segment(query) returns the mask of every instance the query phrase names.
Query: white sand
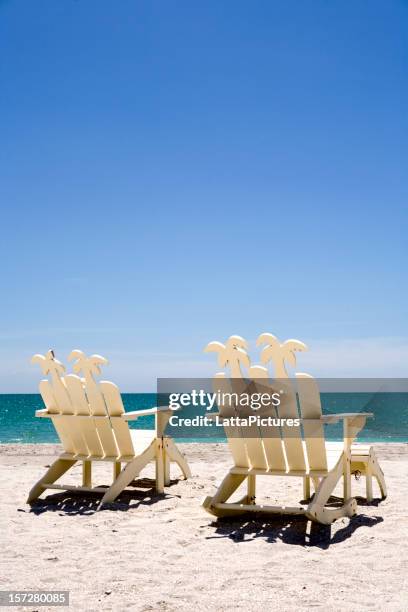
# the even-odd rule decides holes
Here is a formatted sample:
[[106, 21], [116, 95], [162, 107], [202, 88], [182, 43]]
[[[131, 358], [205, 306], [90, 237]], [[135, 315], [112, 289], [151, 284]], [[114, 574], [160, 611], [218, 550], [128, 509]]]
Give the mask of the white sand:
[[[301, 517], [248, 517], [216, 521], [199, 506], [204, 496], [214, 491], [231, 463], [226, 445], [190, 444], [182, 446], [192, 468], [193, 480], [175, 482], [162, 497], [152, 496], [150, 481], [142, 481], [146, 488], [135, 488], [121, 496], [111, 509], [95, 512], [97, 496], [80, 497], [72, 494], [49, 491], [48, 499], [30, 508], [25, 502], [28, 491], [58, 453], [57, 445], [0, 445], [1, 508], [1, 542], [0, 575], [1, 589], [70, 589], [72, 611], [111, 610], [165, 611], [192, 610], [307, 610], [311, 608], [326, 610], [365, 610], [408, 611], [407, 579], [408, 573], [408, 445], [380, 445], [376, 448], [386, 477], [389, 494], [385, 501], [359, 506], [360, 515], [351, 520], [343, 519], [328, 527], [309, 523]], [[268, 499], [295, 502], [301, 499], [301, 480], [267, 478], [259, 482], [258, 493]], [[110, 470], [100, 464], [95, 484], [109, 483]], [[353, 495], [364, 494], [364, 483], [353, 481]], [[30, 606], [27, 610], [47, 610]], [[150, 466], [145, 476], [153, 474]]]

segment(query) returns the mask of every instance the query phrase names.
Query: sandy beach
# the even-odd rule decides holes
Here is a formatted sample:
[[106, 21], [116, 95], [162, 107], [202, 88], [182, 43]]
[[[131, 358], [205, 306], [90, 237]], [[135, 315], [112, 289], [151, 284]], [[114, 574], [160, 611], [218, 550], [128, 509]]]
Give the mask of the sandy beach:
[[[152, 465], [142, 474], [143, 478], [106, 510], [95, 512], [97, 496], [80, 497], [71, 493], [51, 493], [30, 508], [25, 502], [28, 490], [59, 452], [58, 445], [0, 445], [2, 552], [0, 560], [0, 588], [18, 590], [70, 590], [70, 607], [76, 611], [111, 610], [157, 611], [200, 610], [306, 610], [312, 608], [328, 610], [372, 610], [407, 611], [408, 539], [408, 444], [375, 445], [386, 477], [389, 494], [386, 500], [379, 502], [376, 484], [374, 503], [368, 506], [358, 496], [364, 494], [364, 481], [353, 481], [353, 493], [359, 500], [360, 515], [351, 520], [343, 519], [328, 527], [289, 517], [246, 517], [216, 521], [199, 506], [204, 496], [214, 491], [230, 464], [228, 449], [224, 444], [181, 444], [194, 474], [190, 481], [177, 480], [178, 472], [174, 466], [172, 484], [163, 496], [152, 495]], [[268, 478], [260, 481], [259, 496], [270, 500], [294, 502], [301, 500], [301, 480]], [[107, 484], [111, 476], [106, 465], [99, 465], [94, 484]]]

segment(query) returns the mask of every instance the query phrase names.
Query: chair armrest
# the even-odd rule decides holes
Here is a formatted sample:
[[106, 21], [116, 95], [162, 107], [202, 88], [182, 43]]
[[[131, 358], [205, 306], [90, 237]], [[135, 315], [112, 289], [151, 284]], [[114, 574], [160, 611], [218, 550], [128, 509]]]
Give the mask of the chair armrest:
[[334, 424], [342, 420], [343, 422], [343, 436], [344, 450], [345, 454], [349, 455], [352, 442], [356, 438], [358, 433], [364, 428], [367, 417], [374, 417], [373, 413], [365, 413], [361, 412], [359, 413], [341, 413], [329, 415], [322, 415], [317, 419], [301, 419], [301, 422], [305, 422], [311, 425], [323, 424]]
[[161, 413], [174, 412], [170, 408], [166, 407], [152, 407], [154, 408], [133, 411], [131, 412], [126, 412], [122, 414], [122, 418], [127, 421], [134, 420], [142, 416], [156, 415]]
[[41, 409], [35, 411], [35, 416], [41, 418], [51, 418], [52, 415], [49, 413], [47, 409]]
[[322, 415], [320, 420], [324, 423], [329, 423], [331, 424], [336, 423], [341, 420], [343, 421], [343, 449], [345, 460], [350, 462], [351, 452], [351, 446], [358, 434], [364, 427], [366, 423], [366, 418], [375, 416], [371, 413], [365, 413], [361, 412], [359, 413], [344, 413], [329, 415]]
[[331, 424], [339, 422], [339, 420], [352, 419], [360, 417], [364, 417], [366, 418], [375, 416], [371, 413], [368, 413], [361, 412], [357, 413], [343, 413], [333, 414], [321, 415], [320, 420], [326, 423]]

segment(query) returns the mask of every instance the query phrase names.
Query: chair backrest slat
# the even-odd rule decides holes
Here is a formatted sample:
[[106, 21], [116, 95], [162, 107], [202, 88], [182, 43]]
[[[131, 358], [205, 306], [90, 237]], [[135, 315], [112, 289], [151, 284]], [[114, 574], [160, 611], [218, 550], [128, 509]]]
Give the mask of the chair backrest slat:
[[[258, 434], [262, 441], [266, 462], [266, 469], [285, 472], [287, 467], [284, 454], [281, 433], [281, 429], [278, 425], [274, 426], [265, 425], [261, 424], [258, 428]], [[272, 388], [267, 369], [262, 366], [254, 366], [249, 369], [249, 374], [256, 387], [256, 391], [261, 394], [266, 393], [271, 396], [276, 390]], [[276, 407], [272, 405], [259, 411], [262, 418], [266, 417], [270, 417], [274, 419], [278, 418]]]
[[[274, 373], [276, 385], [280, 394], [281, 402], [278, 408], [278, 414], [280, 419], [299, 419], [299, 417], [296, 394], [291, 384], [285, 364], [296, 365], [296, 357], [295, 352], [307, 350], [306, 345], [302, 342], [292, 339], [282, 342], [275, 336], [269, 333], [262, 333], [257, 340], [258, 345], [266, 345], [262, 350], [261, 355], [261, 359], [264, 364], [271, 362], [273, 363]], [[288, 471], [304, 471], [306, 468], [305, 456], [303, 448], [301, 427], [295, 425], [293, 426], [284, 423], [281, 427], [282, 438]]]
[[227, 424], [224, 429], [228, 441], [228, 445], [234, 461], [236, 467], [251, 467], [247, 455], [245, 443], [242, 436], [237, 437], [235, 427], [229, 427]]
[[110, 420], [108, 416], [103, 417], [98, 417], [94, 419], [96, 426], [99, 438], [103, 449], [104, 456], [115, 457], [120, 455]]
[[120, 456], [134, 456], [134, 449], [129, 429], [128, 423], [121, 417], [111, 417], [111, 423], [112, 427], [115, 437]]
[[95, 420], [91, 417], [90, 408], [85, 391], [83, 380], [78, 376], [74, 374], [65, 376], [65, 383], [69, 393], [75, 414], [76, 415], [82, 417], [77, 419], [72, 418], [71, 425], [74, 429], [79, 429], [81, 435], [86, 445], [88, 455], [100, 457], [104, 455], [104, 451], [98, 433], [98, 429]]
[[54, 394], [50, 382], [46, 379], [42, 379], [39, 384], [39, 390], [45, 406], [46, 406], [47, 410], [50, 414], [59, 414], [60, 412], [57, 401]]
[[48, 412], [53, 415], [52, 420], [53, 423], [65, 452], [70, 453], [75, 453], [76, 451], [75, 445], [71, 435], [70, 428], [65, 419], [61, 419], [59, 415], [60, 413], [57, 401], [54, 394], [53, 389], [49, 381], [45, 379], [39, 382], [39, 390]]
[[[224, 426], [224, 431], [227, 438], [229, 448], [233, 458], [234, 462], [237, 467], [250, 467], [245, 441], [242, 434], [241, 426], [228, 424]], [[222, 399], [223, 394], [231, 394], [233, 390], [230, 379], [226, 378], [225, 373], [220, 373], [215, 375], [213, 383], [213, 389], [215, 393], [219, 394]], [[229, 418], [237, 415], [234, 407], [231, 402], [224, 403], [220, 402], [218, 406], [221, 418], [229, 419]]]
[[120, 455], [125, 456], [134, 455], [134, 449], [128, 424], [122, 417], [125, 411], [120, 393], [118, 387], [113, 383], [109, 381], [100, 381], [100, 386], [104, 399], [116, 440], [116, 442]]
[[[82, 414], [89, 415], [89, 410], [84, 392], [82, 386], [81, 379], [74, 375], [68, 375], [60, 378], [65, 390], [66, 401], [61, 404], [61, 416], [59, 419], [70, 433], [75, 449], [75, 454], [86, 456], [91, 453], [87, 440], [87, 436], [85, 434], [85, 430], [89, 432], [90, 426], [84, 428], [84, 419], [78, 419], [77, 416]], [[53, 385], [54, 389], [59, 386], [57, 381], [53, 380]]]
[[94, 416], [107, 416], [107, 411], [103, 395], [99, 386], [97, 382], [92, 378], [85, 378], [85, 388], [88, 401], [90, 408], [90, 413]]
[[75, 449], [75, 454], [87, 456], [89, 452], [88, 446], [85, 439], [82, 425], [83, 423], [84, 417], [80, 417], [73, 415], [61, 415], [55, 418], [55, 420], [60, 420], [65, 428], [69, 430]]
[[78, 423], [83, 437], [87, 446], [88, 454], [92, 456], [101, 457], [105, 454], [98, 432], [98, 428], [95, 421], [92, 417], [87, 418], [86, 415], [82, 417], [78, 418]]
[[69, 393], [65, 383], [64, 377], [60, 376], [57, 377], [55, 373], [52, 377], [52, 383], [53, 393], [56, 400], [57, 407], [60, 414], [69, 415], [74, 414], [74, 410], [71, 401]]
[[85, 415], [89, 416], [91, 414], [89, 405], [85, 391], [84, 386], [82, 379], [78, 376], [74, 374], [70, 374], [64, 377], [64, 381], [69, 394], [72, 405], [74, 410], [74, 414], [79, 415]]
[[[248, 464], [251, 469], [267, 469], [267, 463], [261, 436], [260, 438], [259, 428], [256, 423], [249, 423], [249, 417], [254, 416], [254, 411], [248, 406], [235, 406], [235, 416], [248, 421], [248, 425], [237, 426], [240, 431], [246, 451]], [[243, 393], [250, 395], [251, 389], [248, 384], [248, 380], [243, 378], [230, 379], [232, 390], [240, 400], [244, 397]]]
[[[302, 373], [296, 374], [301, 415], [303, 419], [306, 419], [303, 423], [303, 427], [309, 468], [311, 470], [327, 470], [327, 459], [325, 441], [324, 428], [323, 423], [316, 422], [322, 414], [319, 389], [316, 381], [312, 376]], [[311, 419], [315, 422], [308, 423], [307, 419]]]
[[[306, 466], [303, 448], [301, 432], [301, 428], [284, 424], [281, 427], [282, 437], [288, 470], [305, 470]], [[297, 405], [296, 395], [289, 380], [279, 379], [276, 385], [280, 387], [280, 404], [277, 410], [280, 419], [298, 419], [299, 415]]]
[[251, 468], [267, 470], [268, 466], [267, 460], [265, 454], [261, 436], [260, 435], [259, 428], [256, 424], [252, 424], [245, 428], [246, 437], [244, 438], [249, 462]]

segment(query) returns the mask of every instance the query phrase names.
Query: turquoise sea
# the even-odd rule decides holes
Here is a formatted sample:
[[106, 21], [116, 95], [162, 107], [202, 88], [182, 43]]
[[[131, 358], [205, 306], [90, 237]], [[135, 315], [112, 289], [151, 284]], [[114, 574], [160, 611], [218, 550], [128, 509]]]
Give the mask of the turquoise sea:
[[[358, 440], [370, 442], [408, 442], [408, 393], [322, 393], [321, 396], [324, 413], [355, 412], [363, 411], [374, 413], [374, 418], [368, 419], [365, 427], [359, 436]], [[40, 395], [14, 394], [0, 395], [0, 443], [34, 443], [59, 442], [50, 420], [34, 418], [35, 410], [44, 407]], [[126, 412], [156, 406], [157, 395], [154, 393], [146, 394], [122, 394]], [[223, 441], [218, 431], [216, 435], [209, 428], [199, 428], [188, 432], [188, 438], [180, 431], [181, 438], [186, 442], [199, 441], [204, 442]], [[129, 423], [132, 428], [150, 429], [154, 427], [154, 417], [148, 416]], [[340, 423], [326, 428], [327, 439], [338, 440], [342, 439], [342, 427]]]

